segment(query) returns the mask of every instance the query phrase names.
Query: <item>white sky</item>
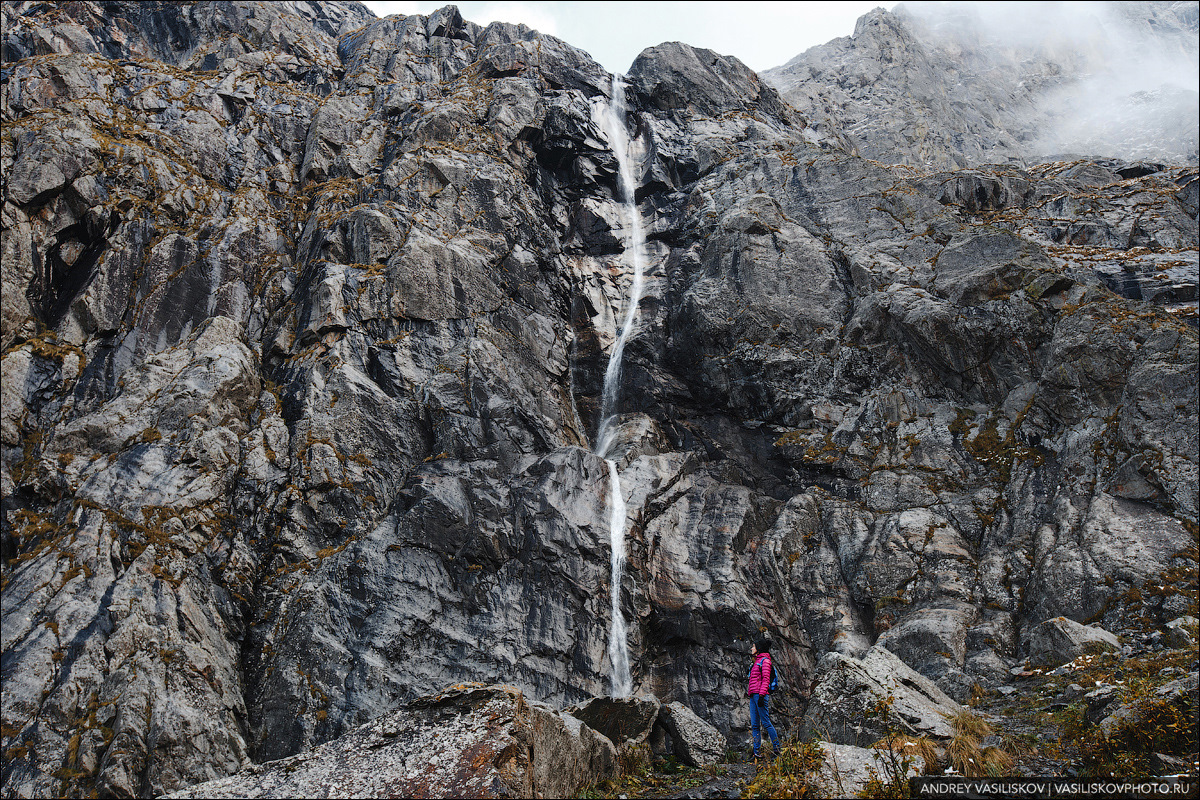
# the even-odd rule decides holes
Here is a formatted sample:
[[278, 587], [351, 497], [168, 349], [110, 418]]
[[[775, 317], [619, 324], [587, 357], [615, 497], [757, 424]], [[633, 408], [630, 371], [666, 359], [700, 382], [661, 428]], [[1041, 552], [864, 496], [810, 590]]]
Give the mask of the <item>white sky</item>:
[[[747, 0], [736, 2], [635, 2], [631, 0], [604, 2], [548, 2], [494, 0], [456, 3], [465, 19], [484, 25], [493, 21], [521, 23], [585, 50], [610, 72], [625, 72], [643, 49], [668, 41], [678, 41], [735, 56], [756, 71], [782, 65], [805, 50], [838, 37], [852, 35], [857, 18], [876, 7], [894, 8], [896, 2], [845, 0], [838, 2], [754, 2]], [[419, 2], [415, 0], [363, 0], [378, 18], [394, 14], [429, 14], [448, 2]]]

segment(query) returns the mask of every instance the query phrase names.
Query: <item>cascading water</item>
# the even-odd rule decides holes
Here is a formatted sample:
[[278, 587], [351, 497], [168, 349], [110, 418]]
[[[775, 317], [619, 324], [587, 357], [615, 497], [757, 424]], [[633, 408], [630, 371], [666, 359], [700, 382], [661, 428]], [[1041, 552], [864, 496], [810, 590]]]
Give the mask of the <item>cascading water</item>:
[[[620, 379], [623, 351], [632, 331], [642, 292], [644, 265], [644, 237], [641, 217], [636, 204], [636, 184], [629, 154], [629, 139], [626, 129], [626, 111], [624, 86], [619, 76], [613, 75], [611, 97], [603, 122], [613, 152], [618, 164], [620, 196], [628, 219], [625, 251], [632, 266], [632, 282], [625, 316], [605, 373], [595, 451], [600, 457], [607, 457], [616, 437], [616, 421], [620, 392]], [[626, 509], [616, 463], [609, 460], [611, 506], [610, 525], [611, 549], [611, 626], [608, 652], [612, 668], [612, 694], [617, 697], [628, 697], [632, 690], [626, 625], [620, 606], [620, 593], [625, 563], [625, 533]]]
[[626, 625], [620, 606], [620, 589], [624, 571], [625, 555], [624, 533], [626, 514], [626, 505], [623, 497], [616, 463], [610, 460], [608, 464], [610, 479], [611, 508], [610, 519], [612, 588], [611, 593], [611, 616], [610, 637], [608, 650], [612, 669], [612, 693], [614, 697], [626, 697], [630, 695], [632, 688]]
[[596, 439], [596, 453], [605, 456], [613, 444], [620, 389], [620, 378], [623, 352], [632, 332], [643, 288], [644, 258], [644, 236], [641, 217], [637, 208], [635, 195], [637, 186], [629, 156], [629, 141], [626, 129], [626, 112], [624, 86], [619, 76], [614, 75], [612, 81], [612, 96], [604, 121], [610, 144], [618, 163], [620, 196], [628, 219], [626, 231], [626, 249], [632, 269], [632, 280], [629, 299], [624, 319], [606, 369], [601, 400], [600, 423]]

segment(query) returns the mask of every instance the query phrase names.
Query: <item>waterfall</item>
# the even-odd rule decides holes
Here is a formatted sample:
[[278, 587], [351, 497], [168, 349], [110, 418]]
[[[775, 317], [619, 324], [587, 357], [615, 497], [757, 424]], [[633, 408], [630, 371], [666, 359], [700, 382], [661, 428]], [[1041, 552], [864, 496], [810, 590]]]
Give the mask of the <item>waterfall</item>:
[[635, 194], [637, 186], [629, 156], [629, 139], [626, 131], [624, 83], [614, 74], [612, 81], [612, 97], [604, 121], [610, 144], [618, 163], [620, 195], [627, 218], [625, 251], [629, 258], [632, 275], [630, 294], [623, 322], [606, 369], [601, 400], [600, 423], [596, 439], [596, 453], [604, 457], [613, 444], [620, 392], [620, 378], [623, 352], [632, 331], [642, 292], [645, 255], [642, 220], [636, 204]]
[[[629, 156], [629, 139], [626, 129], [626, 111], [624, 85], [619, 76], [613, 75], [611, 99], [603, 120], [609, 142], [618, 163], [620, 197], [627, 217], [625, 252], [632, 266], [632, 283], [624, 319], [605, 372], [595, 453], [606, 458], [616, 438], [615, 428], [620, 396], [620, 379], [623, 351], [632, 331], [642, 292], [644, 265], [644, 234], [635, 194], [637, 186]], [[632, 687], [626, 625], [620, 605], [620, 594], [625, 564], [625, 533], [626, 511], [618, 470], [614, 461], [608, 460], [610, 484], [611, 594], [611, 625], [608, 651], [612, 668], [612, 694], [617, 697], [629, 697]]]
[[612, 586], [611, 591], [611, 614], [610, 637], [608, 651], [612, 668], [612, 693], [614, 697], [629, 697], [632, 687], [626, 624], [620, 606], [620, 588], [624, 570], [625, 556], [624, 532], [626, 515], [626, 507], [623, 497], [616, 462], [607, 461], [610, 478], [611, 511], [610, 516]]

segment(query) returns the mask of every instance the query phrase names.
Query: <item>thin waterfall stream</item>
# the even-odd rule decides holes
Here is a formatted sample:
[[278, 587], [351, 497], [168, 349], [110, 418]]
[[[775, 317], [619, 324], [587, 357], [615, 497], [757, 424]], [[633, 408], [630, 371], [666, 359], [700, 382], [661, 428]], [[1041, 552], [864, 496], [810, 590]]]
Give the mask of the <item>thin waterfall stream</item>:
[[612, 694], [616, 697], [628, 697], [632, 691], [632, 685], [626, 625], [620, 605], [620, 594], [626, 558], [625, 545], [626, 509], [616, 462], [607, 458], [615, 442], [620, 395], [620, 381], [623, 351], [632, 331], [642, 293], [645, 255], [642, 219], [636, 204], [636, 182], [630, 160], [624, 87], [619, 75], [613, 75], [611, 98], [603, 118], [603, 124], [618, 165], [620, 198], [628, 219], [625, 231], [625, 253], [632, 271], [632, 282], [624, 318], [605, 372], [601, 402], [600, 417], [594, 453], [607, 459], [610, 478], [611, 600], [611, 625], [608, 651], [612, 668]]

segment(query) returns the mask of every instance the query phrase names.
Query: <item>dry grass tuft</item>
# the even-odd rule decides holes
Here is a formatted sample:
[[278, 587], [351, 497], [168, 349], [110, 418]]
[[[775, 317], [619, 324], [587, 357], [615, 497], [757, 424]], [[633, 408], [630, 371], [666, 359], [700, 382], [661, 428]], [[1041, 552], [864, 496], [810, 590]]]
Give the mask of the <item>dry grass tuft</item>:
[[983, 777], [1004, 777], [1010, 772], [1014, 764], [1014, 758], [999, 747], [989, 746], [983, 748], [980, 752], [979, 760]]
[[897, 734], [880, 740], [871, 745], [873, 749], [882, 750], [891, 750], [901, 756], [918, 756], [924, 761], [924, 771], [926, 775], [936, 768], [939, 759], [936, 745], [926, 736], [914, 737]]
[[750, 798], [810, 798], [824, 796], [817, 777], [825, 761], [824, 752], [817, 742], [806, 742], [784, 741], [780, 752], [773, 761], [760, 769], [742, 796]]
[[1000, 777], [1008, 773], [1012, 768], [1014, 761], [1011, 755], [1001, 748], [993, 746], [981, 747], [981, 741], [993, 732], [992, 726], [974, 713], [965, 710], [949, 718], [953, 734], [946, 753], [953, 768], [966, 777]]
[[989, 735], [993, 732], [992, 727], [980, 717], [972, 712], [965, 710], [948, 718], [954, 733], [954, 737], [968, 736], [980, 740]]

